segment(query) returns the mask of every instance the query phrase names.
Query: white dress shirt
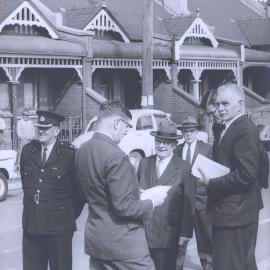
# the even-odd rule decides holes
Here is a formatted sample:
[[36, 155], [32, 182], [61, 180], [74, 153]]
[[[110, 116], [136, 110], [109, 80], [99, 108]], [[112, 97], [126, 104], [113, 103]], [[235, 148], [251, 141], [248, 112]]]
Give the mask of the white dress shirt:
[[[45, 147], [47, 148], [46, 155], [46, 161], [47, 161], [50, 155], [54, 145], [55, 145], [55, 142]], [[42, 159], [43, 154], [45, 146], [42, 145], [41, 158]]]
[[173, 152], [171, 155], [166, 158], [162, 160], [157, 156], [156, 161], [156, 165], [158, 176], [159, 178], [162, 175], [166, 168], [169, 162], [170, 162], [173, 155]]

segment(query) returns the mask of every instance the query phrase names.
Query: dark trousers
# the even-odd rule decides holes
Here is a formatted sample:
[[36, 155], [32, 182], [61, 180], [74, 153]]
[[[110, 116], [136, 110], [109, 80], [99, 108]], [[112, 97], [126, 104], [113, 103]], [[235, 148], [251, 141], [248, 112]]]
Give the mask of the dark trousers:
[[152, 258], [155, 264], [156, 270], [176, 270], [176, 263], [178, 251], [178, 247], [174, 248], [160, 248], [162, 249], [156, 248], [150, 248], [150, 255]]
[[244, 226], [238, 227], [219, 227], [213, 226], [213, 270], [257, 270], [257, 267], [255, 257], [255, 251], [257, 235], [258, 227], [258, 222], [252, 224]]
[[50, 270], [72, 270], [72, 241], [73, 233], [60, 235], [37, 235], [28, 233], [24, 231], [23, 234], [23, 270], [47, 270], [48, 264], [49, 262]]

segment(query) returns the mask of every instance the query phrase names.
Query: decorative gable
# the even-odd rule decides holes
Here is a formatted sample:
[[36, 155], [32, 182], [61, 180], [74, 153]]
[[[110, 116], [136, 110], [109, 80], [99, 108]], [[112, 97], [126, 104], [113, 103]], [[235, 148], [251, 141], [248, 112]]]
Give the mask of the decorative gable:
[[130, 41], [126, 34], [124, 32], [110, 13], [104, 8], [100, 10], [96, 15], [83, 29], [84, 30], [93, 30], [108, 31], [112, 31], [118, 33], [126, 43], [129, 43]]
[[55, 32], [44, 19], [39, 14], [29, 2], [25, 1], [14, 10], [0, 25], [0, 30], [1, 32], [3, 28], [8, 25], [13, 25], [17, 24], [21, 26], [23, 25], [26, 26], [35, 26], [45, 28], [48, 32], [51, 37], [51, 38], [55, 39], [59, 38]]
[[216, 39], [210, 31], [207, 25], [203, 22], [201, 18], [196, 18], [184, 34], [179, 40], [178, 43], [178, 45], [183, 45], [184, 42], [186, 38], [204, 38], [210, 40], [211, 44], [215, 49], [218, 45], [218, 43]]

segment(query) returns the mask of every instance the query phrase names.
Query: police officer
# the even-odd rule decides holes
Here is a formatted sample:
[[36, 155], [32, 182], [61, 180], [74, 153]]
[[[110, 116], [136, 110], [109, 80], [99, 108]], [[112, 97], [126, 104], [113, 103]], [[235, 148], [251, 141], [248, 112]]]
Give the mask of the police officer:
[[76, 229], [75, 219], [79, 216], [83, 206], [83, 200], [81, 190], [79, 184], [75, 176], [75, 166], [74, 161], [76, 149], [70, 144], [60, 142], [57, 138], [60, 132], [60, 124], [65, 117], [49, 111], [37, 111], [38, 119], [36, 125], [38, 129], [38, 140], [34, 140], [24, 146], [22, 152], [20, 162], [20, 168], [24, 195], [23, 202], [24, 207], [22, 220], [23, 226], [23, 270], [46, 270], [49, 262], [50, 270], [72, 270], [72, 240], [73, 234]]

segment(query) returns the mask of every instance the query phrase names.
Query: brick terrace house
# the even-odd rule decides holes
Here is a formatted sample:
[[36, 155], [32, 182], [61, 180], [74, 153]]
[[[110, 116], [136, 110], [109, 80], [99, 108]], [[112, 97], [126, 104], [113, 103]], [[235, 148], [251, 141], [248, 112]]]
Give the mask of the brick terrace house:
[[[13, 0], [0, 0], [0, 106], [9, 127], [6, 133], [8, 143], [2, 147], [10, 148], [12, 143], [16, 146], [16, 137], [13, 131], [17, 120], [24, 108], [28, 108], [32, 113], [34, 119], [36, 109], [49, 109], [64, 115], [70, 120], [65, 124], [76, 126], [81, 130], [82, 124], [96, 114], [100, 103], [108, 99], [119, 100], [131, 109], [144, 107], [142, 88], [142, 0]], [[270, 22], [266, 17], [268, 13], [262, 6], [249, 0], [168, 0], [161, 1], [155, 0], [153, 7], [153, 23], [154, 27], [153, 44], [153, 90], [149, 98], [153, 107], [171, 113], [173, 120], [179, 123], [186, 114], [200, 115], [199, 102], [205, 91], [215, 88], [227, 78], [234, 78], [238, 84], [245, 86], [247, 107], [251, 108], [270, 103], [270, 92], [268, 87], [270, 78]]]

